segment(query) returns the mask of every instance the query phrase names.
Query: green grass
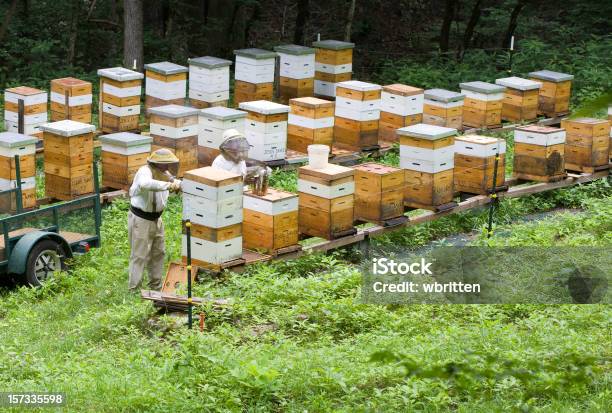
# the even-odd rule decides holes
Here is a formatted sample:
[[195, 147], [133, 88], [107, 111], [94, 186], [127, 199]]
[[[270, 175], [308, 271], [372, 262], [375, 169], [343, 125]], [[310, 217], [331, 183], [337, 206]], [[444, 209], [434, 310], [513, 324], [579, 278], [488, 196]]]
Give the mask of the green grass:
[[[225, 273], [215, 278], [206, 277], [194, 287], [197, 296], [230, 298], [232, 305], [222, 310], [207, 310], [207, 330], [203, 333], [178, 327], [172, 318], [163, 316], [154, 326], [148, 321], [156, 313], [149, 304], [127, 293], [128, 246], [126, 228], [127, 202], [120, 199], [103, 211], [103, 247], [77, 259], [73, 270], [39, 290], [20, 288], [1, 292], [0, 300], [0, 390], [43, 390], [67, 392], [70, 411], [279, 411], [438, 411], [485, 412], [506, 410], [539, 411], [603, 411], [610, 403], [609, 348], [610, 308], [603, 305], [573, 306], [509, 305], [453, 306], [371, 306], [358, 303], [361, 279], [347, 252], [309, 255], [297, 260], [250, 267], [244, 274]], [[577, 243], [581, 245], [610, 245], [610, 181], [602, 180], [591, 184], [503, 202], [498, 216], [500, 225], [490, 244], [507, 245]], [[485, 211], [475, 211], [403, 230], [393, 237], [376, 239], [380, 248], [390, 241], [410, 248], [449, 234], [480, 229]], [[180, 199], [174, 196], [166, 213], [168, 259], [178, 259], [180, 252]], [[541, 222], [516, 224], [516, 217], [560, 206], [585, 209], [582, 214], [562, 214]], [[452, 365], [461, 365], [455, 377], [439, 373]], [[280, 182], [287, 173], [279, 173], [273, 178]], [[413, 374], [407, 374], [406, 365], [413, 367]], [[532, 374], [523, 374], [521, 369], [532, 369]]]

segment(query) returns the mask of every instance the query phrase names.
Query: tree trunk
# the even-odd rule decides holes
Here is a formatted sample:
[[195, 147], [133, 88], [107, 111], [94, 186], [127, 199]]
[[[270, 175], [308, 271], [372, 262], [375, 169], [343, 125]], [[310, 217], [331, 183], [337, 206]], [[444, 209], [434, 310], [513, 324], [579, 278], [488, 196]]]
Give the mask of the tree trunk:
[[464, 33], [462, 46], [460, 55], [462, 59], [465, 50], [467, 50], [470, 46], [474, 31], [478, 23], [481, 13], [482, 0], [477, 0], [473, 6], [470, 18], [468, 22]]
[[513, 36], [515, 31], [518, 24], [518, 19], [522, 11], [527, 4], [529, 0], [519, 0], [512, 11], [506, 33], [502, 43], [502, 48], [509, 48], [512, 36]]
[[244, 34], [244, 43], [245, 47], [249, 47], [250, 43], [250, 38], [252, 26], [260, 19], [261, 11], [261, 7], [259, 2], [256, 2], [253, 6], [253, 10], [251, 15], [245, 25]]
[[453, 21], [457, 4], [457, 0], [446, 0], [445, 5], [445, 10], [444, 17], [440, 33], [439, 47], [441, 52], [447, 52], [449, 48], [450, 29]]
[[354, 18], [355, 11], [356, 5], [356, 0], [351, 0], [350, 3], [348, 11], [346, 24], [345, 27], [345, 32], [344, 41], [349, 42], [350, 42], [351, 38], [352, 30], [352, 26]]
[[81, 2], [78, 0], [73, 0], [72, 5], [71, 20], [69, 37], [68, 42], [68, 49], [67, 62], [68, 66], [73, 67], [75, 62], [76, 48], [77, 39], [78, 35], [78, 25], [80, 14], [80, 6]]
[[4, 17], [4, 19], [2, 23], [2, 26], [0, 26], [0, 43], [3, 41], [9, 26], [14, 15], [16, 11], [18, 0], [12, 0], [11, 4]]
[[303, 45], [305, 40], [304, 37], [304, 30], [308, 20], [310, 16], [310, 7], [309, 0], [298, 0], [297, 9], [297, 14], [295, 24], [294, 38], [293, 40], [294, 44]]
[[143, 0], [123, 0], [124, 24], [124, 56], [123, 61], [124, 67], [137, 70], [142, 71], [143, 67]]

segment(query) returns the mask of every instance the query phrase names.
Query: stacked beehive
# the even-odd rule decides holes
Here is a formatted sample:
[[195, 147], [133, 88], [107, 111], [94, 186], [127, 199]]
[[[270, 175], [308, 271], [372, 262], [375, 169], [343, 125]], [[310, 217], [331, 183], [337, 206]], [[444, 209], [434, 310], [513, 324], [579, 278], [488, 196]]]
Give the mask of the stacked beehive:
[[538, 113], [543, 114], [549, 117], [559, 117], [569, 114], [569, 103], [571, 95], [571, 87], [574, 76], [570, 74], [566, 74], [547, 70], [540, 71], [532, 72], [528, 74], [530, 79], [542, 83], [542, 87], [539, 89], [538, 106]]
[[[183, 182], [183, 221], [191, 221], [191, 255], [193, 264], [203, 268], [207, 268], [240, 258], [242, 254], [243, 186], [242, 177], [224, 170], [208, 167], [204, 167], [186, 172]], [[183, 262], [187, 257], [187, 237], [183, 228], [182, 247]]]
[[106, 133], [110, 133], [128, 131], [135, 131], [139, 129], [140, 104], [141, 98], [143, 73], [141, 73], [120, 67], [101, 69], [97, 72], [100, 77], [100, 111], [99, 122], [100, 130]]
[[199, 114], [198, 154], [199, 167], [210, 166], [214, 160], [220, 153], [219, 147], [223, 140], [223, 135], [226, 130], [235, 129], [241, 133], [245, 133], [245, 123], [247, 112], [224, 107], [213, 107], [202, 109]]
[[325, 40], [312, 43], [316, 51], [315, 60], [315, 69], [314, 92], [315, 96], [325, 98], [332, 98], [336, 96], [336, 83], [352, 80], [352, 67], [354, 43], [345, 42], [334, 40]]
[[75, 78], [69, 77], [67, 78], [56, 79], [51, 81], [51, 94], [50, 98], [51, 102], [51, 121], [72, 120], [84, 123], [91, 123], [92, 119], [92, 83]]
[[457, 129], [423, 124], [417, 124], [397, 130], [400, 137], [400, 167], [405, 170], [406, 191], [404, 201], [407, 207], [436, 210], [441, 209], [446, 205], [452, 203], [454, 194], [453, 185], [454, 153], [454, 141], [457, 133]]
[[497, 173], [495, 177], [495, 187], [498, 188], [504, 185], [505, 179], [505, 164], [506, 142], [503, 140], [484, 136], [472, 135], [464, 135], [455, 138], [454, 173], [454, 191], [476, 194], [486, 194], [494, 189], [493, 185], [495, 169], [495, 157], [499, 154]]
[[183, 66], [166, 61], [144, 65], [146, 77], [145, 92], [145, 110], [155, 107], [169, 105], [169, 104], [184, 105], [186, 96], [187, 78], [188, 67]]
[[[23, 134], [41, 139], [43, 135], [40, 126], [47, 122], [47, 101], [48, 99], [47, 92], [33, 88], [24, 86], [6, 89], [4, 95], [5, 102], [4, 121], [4, 126], [6, 130], [10, 132]], [[23, 115], [20, 117], [20, 107]]]
[[378, 135], [380, 112], [381, 86], [359, 81], [347, 81], [336, 84], [336, 99], [334, 129], [334, 142], [341, 147], [352, 150], [358, 150], [373, 148], [378, 144]]
[[442, 89], [430, 89], [425, 91], [424, 96], [424, 102], [423, 123], [439, 126], [461, 129], [463, 125], [463, 108], [465, 96], [460, 93]]
[[[17, 178], [15, 156], [19, 157], [20, 176], [22, 193], [22, 208], [32, 208], [36, 206], [36, 183], [35, 179], [36, 171], [36, 165], [35, 158], [37, 138], [21, 134], [10, 132], [4, 132], [0, 134], [0, 192], [10, 190], [17, 187]], [[16, 193], [8, 197], [0, 197], [1, 206], [0, 211], [5, 212], [16, 210]]]
[[460, 83], [461, 93], [465, 95], [463, 110], [463, 125], [478, 128], [492, 128], [501, 126], [501, 116], [505, 87], [481, 81]]
[[315, 60], [315, 49], [303, 46], [295, 45], [283, 45], [274, 47], [280, 58], [279, 96], [282, 103], [288, 103], [290, 99], [295, 98], [312, 96], [314, 92]]
[[244, 216], [243, 227], [245, 248], [259, 250], [269, 253], [276, 254], [279, 250], [296, 245], [298, 241], [298, 195], [270, 188], [265, 195], [256, 195], [251, 192], [246, 192], [244, 196]]
[[315, 169], [308, 166], [300, 167], [298, 171], [299, 213], [299, 232], [303, 234], [328, 239], [332, 239], [353, 233], [354, 213], [354, 169], [332, 164], [328, 164], [324, 169]]
[[574, 119], [563, 119], [561, 125], [566, 131], [565, 162], [565, 169], [573, 171], [579, 171], [592, 173], [601, 169], [607, 169], [609, 162], [610, 138], [610, 124], [609, 120], [589, 118], [578, 118]]
[[242, 49], [233, 51], [236, 56], [235, 77], [234, 100], [235, 105], [239, 105], [240, 103], [261, 100], [272, 100], [273, 96], [275, 69], [275, 60], [277, 55], [275, 52], [254, 48], [249, 49]]
[[228, 106], [229, 96], [229, 86], [231, 61], [209, 56], [195, 58], [189, 59], [189, 102], [191, 106], [198, 108], [204, 108], [220, 106]]
[[397, 129], [422, 122], [423, 113], [424, 95], [423, 89], [401, 84], [393, 84], [382, 87], [380, 108], [379, 139], [384, 141], [391, 142], [397, 141]]
[[311, 97], [290, 99], [290, 105], [291, 111], [288, 118], [288, 130], [287, 145], [288, 149], [294, 150], [299, 152], [306, 153], [309, 145], [320, 144], [329, 146], [331, 151], [334, 133], [334, 103], [329, 101]]
[[82, 195], [92, 193], [94, 189], [93, 174], [93, 138], [94, 126], [70, 120], [64, 120], [40, 126], [44, 134], [45, 149], [44, 155], [45, 188], [47, 197], [62, 200], [70, 200]]
[[197, 153], [198, 137], [199, 128], [198, 119], [199, 109], [176, 105], [167, 105], [149, 109], [150, 119], [150, 133], [153, 140], [153, 151], [162, 148], [166, 148], [172, 151], [179, 159], [179, 165], [178, 176], [181, 177], [188, 171], [197, 168], [198, 164], [198, 157]]
[[564, 129], [531, 125], [533, 126], [524, 126], [516, 128], [514, 134], [514, 162], [513, 173], [516, 178], [546, 182], [556, 180], [565, 177], [565, 152], [566, 132]]
[[151, 137], [127, 132], [122, 132], [98, 137], [102, 144], [101, 151], [101, 156], [103, 176], [102, 184], [107, 187], [117, 189], [129, 190], [135, 175], [139, 168], [147, 164], [147, 159], [151, 151], [151, 144], [153, 140]]
[[245, 135], [251, 147], [249, 151], [249, 157], [256, 160], [263, 161], [270, 161], [285, 160], [287, 145], [287, 127], [288, 113], [291, 107], [264, 100], [252, 101], [240, 103], [240, 109], [247, 111], [247, 118], [245, 128]]
[[405, 174], [403, 170], [385, 165], [374, 163], [365, 163], [354, 167], [355, 171], [355, 220], [360, 221], [373, 222], [381, 224], [404, 216], [404, 206]]
[[496, 84], [506, 87], [502, 107], [502, 119], [517, 122], [529, 121], [537, 118], [538, 96], [542, 83], [517, 77], [509, 77], [496, 80]]

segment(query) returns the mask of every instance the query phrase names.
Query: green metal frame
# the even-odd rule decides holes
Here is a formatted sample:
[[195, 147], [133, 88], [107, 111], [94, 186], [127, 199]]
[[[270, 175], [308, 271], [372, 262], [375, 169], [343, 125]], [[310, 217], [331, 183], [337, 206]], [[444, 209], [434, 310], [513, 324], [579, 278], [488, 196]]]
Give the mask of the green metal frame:
[[[16, 155], [16, 168], [17, 188], [10, 190], [16, 192], [16, 214], [0, 219], [0, 226], [3, 231], [5, 249], [4, 254], [4, 260], [0, 261], [0, 275], [9, 273], [14, 274], [24, 274], [27, 263], [27, 258], [34, 245], [44, 239], [52, 239], [64, 246], [67, 254], [71, 257], [74, 248], [81, 242], [87, 242], [95, 247], [99, 247], [101, 243], [100, 229], [101, 225], [101, 209], [99, 180], [97, 162], [93, 164], [95, 193], [91, 195], [48, 207], [27, 212], [23, 212], [21, 181], [19, 159]], [[95, 236], [70, 244], [64, 238], [60, 236], [59, 211], [73, 205], [78, 209], [78, 204], [88, 204], [93, 199], [94, 207]], [[29, 219], [43, 213], [47, 214], [51, 212], [53, 219], [53, 225], [45, 228], [12, 238], [9, 235], [9, 222]]]

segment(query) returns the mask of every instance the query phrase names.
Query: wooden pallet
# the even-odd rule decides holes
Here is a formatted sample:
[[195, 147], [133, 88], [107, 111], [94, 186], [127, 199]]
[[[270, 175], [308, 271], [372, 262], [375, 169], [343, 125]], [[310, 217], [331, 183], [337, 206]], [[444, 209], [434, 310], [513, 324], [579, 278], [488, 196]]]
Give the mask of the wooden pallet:
[[456, 207], [457, 203], [453, 201], [448, 203], [433, 206], [431, 205], [424, 204], [413, 202], [405, 202], [404, 205], [409, 210], [414, 210], [418, 209], [427, 210], [438, 212], [442, 212], [450, 210]]
[[408, 216], [400, 216], [380, 221], [370, 220], [366, 220], [356, 219], [356, 225], [368, 223], [375, 224], [382, 227], [389, 228], [394, 227], [401, 226], [405, 225], [408, 220]]
[[[186, 296], [163, 292], [150, 290], [141, 290], [141, 299], [153, 302], [154, 306], [170, 311], [187, 311], [190, 302]], [[221, 309], [229, 306], [230, 302], [225, 299], [209, 299], [197, 297], [191, 297], [191, 303], [193, 307], [199, 306], [203, 304], [211, 303], [214, 309]]]
[[513, 178], [519, 181], [525, 181], [548, 182], [556, 182], [564, 179], [567, 177], [567, 173], [550, 176], [545, 176], [535, 175], [523, 173], [513, 173]]
[[611, 164], [594, 167], [585, 166], [568, 163], [566, 161], [565, 166], [565, 168], [567, 171], [592, 174], [596, 172], [601, 171], [609, 170]]

